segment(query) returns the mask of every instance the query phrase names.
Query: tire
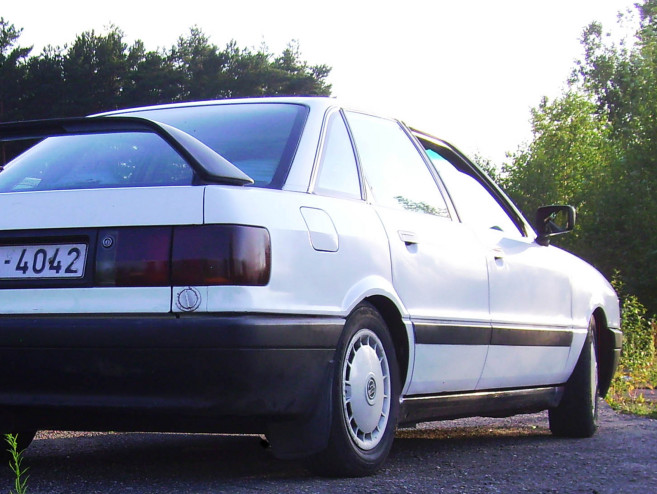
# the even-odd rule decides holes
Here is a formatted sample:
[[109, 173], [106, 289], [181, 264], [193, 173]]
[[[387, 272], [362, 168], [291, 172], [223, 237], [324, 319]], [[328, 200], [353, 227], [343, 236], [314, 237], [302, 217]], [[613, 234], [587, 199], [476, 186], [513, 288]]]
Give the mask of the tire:
[[557, 407], [549, 410], [549, 419], [550, 429], [553, 435], [564, 437], [576, 437], [581, 438], [593, 436], [598, 426], [598, 411], [599, 393], [596, 345], [596, 324], [593, 317], [589, 324], [588, 333], [581, 353], [573, 373], [567, 383], [562, 400]]
[[[12, 434], [17, 434], [17, 448], [18, 452], [23, 452], [30, 445], [36, 434], [36, 431], [23, 431], [25, 432], [11, 433]], [[7, 462], [12, 459], [12, 455], [9, 450], [9, 445], [6, 440], [5, 434], [8, 433], [3, 433], [0, 439], [2, 446], [1, 461]]]
[[376, 472], [384, 462], [391, 448], [395, 433], [399, 409], [400, 379], [394, 346], [386, 324], [374, 307], [367, 303], [361, 303], [347, 319], [341, 340], [336, 351], [335, 372], [332, 387], [331, 424], [328, 447], [308, 460], [309, 469], [319, 475], [335, 477], [356, 477], [370, 475]]

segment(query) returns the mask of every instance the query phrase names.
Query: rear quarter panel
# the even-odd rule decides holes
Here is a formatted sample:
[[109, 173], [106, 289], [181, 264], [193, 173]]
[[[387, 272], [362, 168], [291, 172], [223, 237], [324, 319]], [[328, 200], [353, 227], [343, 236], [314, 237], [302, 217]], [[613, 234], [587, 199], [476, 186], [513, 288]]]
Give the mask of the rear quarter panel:
[[[271, 237], [271, 276], [269, 284], [263, 287], [243, 287], [225, 286], [209, 287], [207, 294], [207, 310], [213, 312], [258, 312], [319, 315], [346, 316], [363, 297], [382, 294], [394, 300], [403, 315], [404, 311], [392, 288], [388, 241], [381, 224], [373, 209], [365, 201], [332, 198], [299, 192], [220, 186], [207, 186], [205, 202], [205, 223], [234, 223], [267, 227]], [[334, 252], [316, 250], [312, 245], [308, 228], [301, 212], [302, 207], [315, 208], [326, 212], [334, 225], [338, 238], [338, 249]]]

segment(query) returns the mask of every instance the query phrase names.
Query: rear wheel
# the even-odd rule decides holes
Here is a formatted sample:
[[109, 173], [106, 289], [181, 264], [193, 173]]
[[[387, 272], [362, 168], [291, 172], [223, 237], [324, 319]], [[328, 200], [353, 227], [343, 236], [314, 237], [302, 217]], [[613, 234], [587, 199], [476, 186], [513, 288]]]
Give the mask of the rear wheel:
[[364, 303], [356, 308], [346, 321], [344, 332], [336, 353], [336, 363], [332, 394], [332, 420], [328, 448], [310, 459], [309, 468], [320, 475], [335, 476], [363, 476], [375, 473], [385, 460], [390, 450], [394, 438], [399, 406], [399, 375], [394, 347], [387, 326], [378, 312], [370, 304]]
[[599, 395], [598, 374], [596, 351], [596, 323], [592, 317], [589, 325], [587, 337], [583, 348], [573, 373], [567, 383], [562, 400], [557, 407], [549, 410], [549, 417], [550, 429], [554, 435], [568, 437], [591, 437], [598, 428], [598, 399]]

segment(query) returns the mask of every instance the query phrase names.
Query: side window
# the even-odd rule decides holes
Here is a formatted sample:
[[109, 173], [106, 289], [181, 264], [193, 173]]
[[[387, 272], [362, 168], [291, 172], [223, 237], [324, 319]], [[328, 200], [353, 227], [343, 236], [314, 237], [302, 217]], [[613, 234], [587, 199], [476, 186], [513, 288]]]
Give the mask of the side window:
[[512, 237], [523, 237], [517, 226], [487, 189], [473, 177], [462, 171], [450, 161], [432, 149], [428, 149], [427, 153], [444, 183], [452, 199], [457, 212], [462, 222], [478, 228], [493, 229], [499, 230]]
[[348, 112], [347, 119], [353, 134], [360, 160], [363, 167], [363, 172], [371, 188], [376, 203], [383, 206], [449, 218], [448, 209], [431, 173], [414, 144], [396, 121], [371, 116], [358, 113]]
[[342, 117], [339, 113], [334, 113], [330, 118], [327, 128], [327, 132], [315, 190], [321, 194], [360, 199], [361, 195], [360, 183], [356, 161], [350, 137]]

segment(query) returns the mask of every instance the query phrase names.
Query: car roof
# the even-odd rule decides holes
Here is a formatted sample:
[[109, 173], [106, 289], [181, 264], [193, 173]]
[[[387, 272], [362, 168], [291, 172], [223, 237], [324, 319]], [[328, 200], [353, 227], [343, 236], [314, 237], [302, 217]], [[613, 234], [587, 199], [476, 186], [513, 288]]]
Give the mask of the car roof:
[[300, 104], [307, 106], [314, 110], [322, 111], [333, 107], [340, 106], [337, 99], [331, 97], [315, 96], [288, 96], [284, 97], [239, 98], [235, 99], [208, 100], [200, 101], [154, 105], [124, 109], [100, 113], [91, 116], [100, 116], [117, 115], [148, 110], [183, 108], [221, 105], [240, 104], [256, 104], [277, 103]]

